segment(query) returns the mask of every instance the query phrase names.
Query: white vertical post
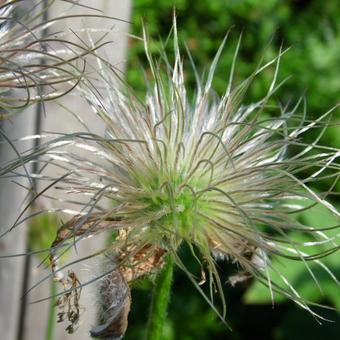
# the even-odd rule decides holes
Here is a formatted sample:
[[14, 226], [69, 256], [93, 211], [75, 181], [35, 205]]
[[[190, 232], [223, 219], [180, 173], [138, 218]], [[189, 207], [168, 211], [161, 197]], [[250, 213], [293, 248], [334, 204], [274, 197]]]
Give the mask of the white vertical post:
[[[86, 308], [81, 315], [81, 323], [79, 328], [72, 336], [66, 333], [65, 328], [68, 324], [62, 323], [56, 325], [54, 340], [61, 340], [65, 339], [83, 340], [90, 339], [89, 330], [97, 321], [95, 295], [85, 288], [81, 298], [81, 305]], [[112, 43], [108, 44], [100, 54], [105, 56], [115, 67], [120, 68], [123, 72], [126, 59], [127, 37], [129, 26], [127, 23], [112, 20], [106, 22], [106, 27], [114, 25], [112, 32], [109, 36]], [[48, 309], [49, 301], [41, 303], [28, 305], [25, 326], [25, 336], [24, 340], [44, 340], [47, 322]], [[56, 104], [52, 102], [46, 105], [46, 117], [43, 122], [43, 129], [47, 131], [63, 132], [63, 133], [79, 131], [83, 131], [83, 127], [73, 118]], [[83, 0], [79, 3], [101, 10], [104, 15], [123, 19], [128, 21], [130, 17], [131, 4], [130, 0]], [[61, 103], [71, 110], [76, 111], [88, 125], [98, 133], [103, 134], [105, 129], [104, 125], [98, 125], [94, 126], [93, 121], [97, 124], [98, 120], [94, 119], [93, 114], [86, 103], [70, 98], [65, 97]], [[106, 243], [106, 235], [92, 239], [85, 240], [77, 244], [77, 251], [73, 259], [80, 258], [103, 248]], [[38, 259], [34, 256], [32, 260], [31, 277], [31, 286], [42, 277], [49, 273], [42, 268], [37, 268]], [[49, 285], [45, 284], [34, 290], [29, 295], [29, 300], [35, 300], [46, 297], [50, 295]], [[81, 282], [87, 282], [94, 274], [87, 270], [85, 264], [80, 264], [77, 269], [77, 274]], [[103, 20], [90, 18], [79, 22], [79, 26], [102, 28]], [[79, 13], [85, 13], [87, 9], [82, 9], [75, 7], [74, 12]], [[60, 5], [60, 14], [64, 9], [62, 5]], [[72, 257], [67, 259], [72, 262]], [[65, 22], [62, 29], [65, 30]], [[47, 201], [46, 204], [52, 204]], [[73, 13], [67, 12], [68, 15]], [[56, 16], [55, 12], [52, 16]], [[89, 10], [89, 13], [94, 13]]]
[[[0, 339], [15, 340], [19, 324], [19, 320], [25, 259], [23, 256], [14, 258], [0, 259]], [[0, 234], [2, 234], [12, 226], [23, 207], [23, 200], [27, 194], [27, 190], [12, 182], [11, 179], [2, 178], [0, 181]], [[1, 122], [3, 130], [7, 137], [13, 140], [22, 136], [33, 134], [34, 108], [31, 108], [20, 114], [17, 114], [7, 122]], [[0, 255], [17, 254], [26, 252], [26, 239], [27, 225], [24, 223], [0, 239]], [[8, 161], [16, 157], [16, 153], [8, 143], [0, 136], [2, 143], [0, 146], [0, 168]], [[16, 147], [19, 152], [24, 150], [24, 144], [15, 143]], [[21, 179], [15, 179], [20, 183], [27, 186], [28, 184], [27, 180]], [[25, 148], [30, 148], [26, 142]]]

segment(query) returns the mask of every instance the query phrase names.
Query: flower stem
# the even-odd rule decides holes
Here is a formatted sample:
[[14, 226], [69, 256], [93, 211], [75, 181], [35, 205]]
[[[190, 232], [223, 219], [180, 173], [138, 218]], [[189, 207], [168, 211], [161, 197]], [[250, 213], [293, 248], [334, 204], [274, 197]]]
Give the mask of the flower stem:
[[167, 309], [169, 301], [172, 282], [173, 272], [173, 260], [171, 256], [168, 256], [164, 267], [160, 274], [158, 275], [153, 292], [151, 308], [148, 326], [146, 340], [161, 340], [167, 312]]

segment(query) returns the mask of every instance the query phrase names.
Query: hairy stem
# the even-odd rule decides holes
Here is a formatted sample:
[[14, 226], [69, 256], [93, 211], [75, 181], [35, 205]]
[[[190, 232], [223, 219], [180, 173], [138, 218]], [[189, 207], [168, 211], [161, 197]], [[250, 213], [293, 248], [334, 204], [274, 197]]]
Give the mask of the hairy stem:
[[164, 267], [160, 274], [157, 277], [153, 293], [152, 300], [146, 339], [149, 340], [162, 340], [162, 334], [166, 318], [168, 304], [169, 302], [173, 273], [173, 260], [171, 256], [168, 256]]

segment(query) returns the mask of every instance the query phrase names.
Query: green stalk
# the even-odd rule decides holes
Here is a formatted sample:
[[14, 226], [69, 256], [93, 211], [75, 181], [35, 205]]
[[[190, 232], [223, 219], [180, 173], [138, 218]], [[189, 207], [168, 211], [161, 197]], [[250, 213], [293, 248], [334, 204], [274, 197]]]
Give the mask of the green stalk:
[[50, 285], [51, 296], [49, 309], [48, 320], [46, 331], [46, 340], [53, 340], [54, 338], [54, 332], [56, 320], [56, 299], [55, 295], [57, 294], [57, 289], [55, 280], [51, 280], [51, 287]]
[[168, 256], [164, 267], [160, 274], [158, 275], [153, 292], [151, 307], [146, 338], [148, 340], [162, 340], [163, 330], [167, 314], [167, 309], [169, 302], [171, 288], [173, 275], [173, 260], [171, 256]]

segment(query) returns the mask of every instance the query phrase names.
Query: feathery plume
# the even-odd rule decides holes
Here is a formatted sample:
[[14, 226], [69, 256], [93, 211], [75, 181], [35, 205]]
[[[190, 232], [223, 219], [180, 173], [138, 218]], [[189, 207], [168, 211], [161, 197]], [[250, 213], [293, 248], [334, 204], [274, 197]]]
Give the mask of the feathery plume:
[[[35, 174], [38, 179], [49, 184], [36, 196], [46, 196], [51, 187], [58, 187], [66, 212], [68, 203], [78, 203], [67, 195], [89, 197], [86, 203], [78, 202], [79, 210], [72, 212], [73, 216], [59, 230], [50, 251], [50, 258], [54, 277], [63, 284], [64, 289], [58, 305], [69, 306], [67, 314], [72, 327], [79, 321], [78, 301], [80, 288], [88, 283], [79, 283], [74, 272], [64, 273], [68, 265], [58, 268], [58, 253], [87, 237], [106, 231], [113, 232], [114, 241], [106, 248], [88, 257], [104, 254], [112, 260], [112, 268], [96, 278], [103, 303], [104, 323], [91, 331], [94, 336], [122, 336], [126, 330], [130, 301], [129, 285], [137, 279], [160, 271], [169, 258], [186, 273], [195, 286], [203, 293], [194, 273], [185, 266], [178, 251], [183, 244], [187, 244], [210, 284], [211, 294], [204, 297], [214, 309], [213, 296], [217, 290], [223, 302], [224, 310], [219, 315], [224, 320], [225, 306], [222, 285], [216, 262], [222, 260], [234, 262], [241, 272], [229, 280], [233, 284], [252, 276], [267, 286], [272, 295], [277, 292], [287, 296], [303, 308], [315, 315], [311, 301], [306, 301], [286, 278], [272, 266], [272, 259], [280, 257], [303, 262], [312, 279], [319, 283], [309, 264], [317, 264], [339, 285], [338, 280], [321, 258], [339, 250], [339, 233], [328, 235], [339, 226], [321, 226], [316, 229], [297, 220], [298, 213], [317, 205], [322, 205], [338, 218], [340, 212], [326, 199], [332, 195], [333, 186], [321, 194], [313, 190], [314, 184], [327, 178], [336, 183], [339, 177], [339, 150], [319, 145], [320, 135], [313, 143], [305, 143], [301, 137], [309, 131], [319, 128], [324, 132], [332, 110], [313, 121], [297, 114], [301, 102], [291, 109], [275, 104], [273, 95], [279, 86], [277, 79], [282, 50], [275, 59], [260, 65], [242, 84], [234, 85], [233, 78], [240, 41], [237, 47], [225, 93], [219, 98], [212, 89], [214, 73], [225, 44], [224, 40], [203, 80], [198, 76], [194, 99], [188, 97], [175, 23], [173, 30], [174, 46], [174, 64], [169, 63], [164, 50], [158, 60], [150, 54], [148, 34], [144, 32], [144, 45], [151, 72], [151, 78], [145, 100], [139, 100], [129, 86], [116, 87], [117, 76], [106, 62], [98, 60], [98, 82], [92, 79], [82, 81], [81, 94], [88, 102], [95, 115], [106, 123], [106, 135], [99, 135], [90, 131], [59, 135], [41, 144], [37, 150], [22, 154], [20, 159], [9, 164], [2, 170], [3, 174], [10, 172], [24, 163], [36, 161], [57, 166], [62, 175], [56, 179], [43, 174]], [[247, 90], [258, 74], [271, 67], [275, 69], [273, 79], [264, 98], [254, 103], [246, 104], [244, 98]], [[292, 231], [298, 231], [301, 236], [297, 239], [292, 238]], [[281, 280], [273, 280], [273, 273], [278, 274]]]
[[[92, 14], [64, 15], [48, 18], [46, 14], [49, 9], [52, 14], [55, 5], [59, 2], [70, 8], [76, 6], [81, 9], [83, 5], [77, 3], [77, 1], [41, 0], [26, 1], [20, 0], [6, 0], [0, 2], [0, 106], [1, 110], [0, 119], [8, 118], [11, 113], [20, 111], [29, 104], [58, 98], [72, 90], [77, 84], [85, 71], [85, 57], [100, 47], [101, 43], [91, 48], [78, 39], [69, 39], [70, 32], [61, 31], [57, 26], [61, 21], [73, 18], [97, 16], [106, 17], [93, 10]], [[41, 86], [45, 86], [43, 93]]]

